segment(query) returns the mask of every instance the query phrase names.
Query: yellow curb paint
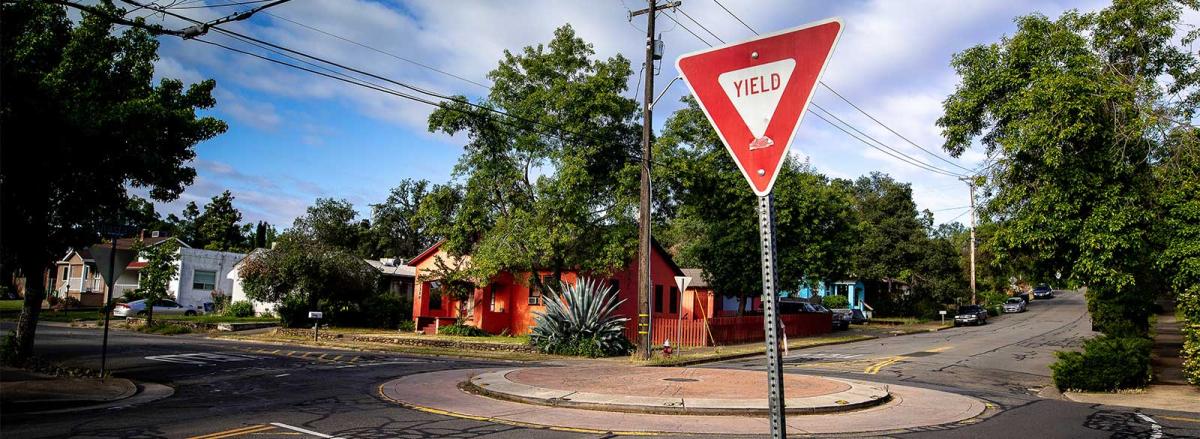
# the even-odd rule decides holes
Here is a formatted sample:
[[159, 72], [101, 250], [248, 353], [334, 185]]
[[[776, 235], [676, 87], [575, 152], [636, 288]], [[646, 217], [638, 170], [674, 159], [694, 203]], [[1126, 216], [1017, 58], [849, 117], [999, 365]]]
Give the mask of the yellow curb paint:
[[548, 430], [589, 434], [597, 434], [623, 436], [659, 436], [665, 434], [660, 432], [628, 431], [614, 431], [556, 426], [516, 421], [491, 417], [476, 416], [452, 412], [435, 408], [416, 405], [397, 400], [386, 395], [383, 389], [386, 383], [378, 386], [378, 393], [384, 398], [403, 407], [427, 413], [451, 417], [494, 423], [519, 427], [544, 429]]
[[188, 439], [218, 439], [223, 438], [273, 429], [276, 427], [268, 425], [258, 424], [245, 427], [238, 428], [192, 437]]
[[1188, 418], [1184, 417], [1166, 416], [1162, 416], [1158, 416], [1158, 418], [1178, 421], [1191, 422], [1200, 423], [1200, 418]]

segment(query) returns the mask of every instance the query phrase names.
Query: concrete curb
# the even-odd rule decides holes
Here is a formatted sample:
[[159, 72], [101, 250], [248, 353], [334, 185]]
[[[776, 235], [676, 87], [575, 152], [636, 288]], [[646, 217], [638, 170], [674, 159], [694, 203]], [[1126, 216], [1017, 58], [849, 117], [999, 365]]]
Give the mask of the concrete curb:
[[[681, 367], [697, 365], [730, 360], [754, 357], [765, 355], [765, 347], [764, 350], [748, 353], [734, 354], [712, 358], [701, 358], [683, 361], [671, 364], [655, 365], [644, 365], [647, 367]], [[879, 338], [878, 336], [865, 336], [868, 337], [855, 340], [838, 341], [824, 342], [797, 348], [793, 351], [799, 351], [807, 349], [835, 345], [847, 344], [871, 340]]]
[[21, 414], [36, 415], [57, 414], [81, 412], [85, 411], [106, 409], [113, 410], [126, 408], [159, 400], [172, 396], [175, 393], [173, 388], [165, 385], [153, 383], [136, 383], [137, 392], [131, 396], [104, 403], [63, 409], [26, 412]]
[[[465, 391], [497, 399], [529, 404], [612, 412], [687, 415], [767, 416], [769, 412], [767, 399], [694, 398], [612, 395], [541, 388], [513, 382], [507, 378], [507, 374], [517, 369], [508, 369], [496, 372], [489, 372], [473, 376], [470, 380], [460, 383], [459, 387]], [[851, 386], [846, 390], [831, 394], [799, 398], [788, 398], [785, 403], [787, 413], [799, 415], [853, 411], [883, 404], [893, 400], [885, 385], [871, 385], [833, 378], [822, 378]]]

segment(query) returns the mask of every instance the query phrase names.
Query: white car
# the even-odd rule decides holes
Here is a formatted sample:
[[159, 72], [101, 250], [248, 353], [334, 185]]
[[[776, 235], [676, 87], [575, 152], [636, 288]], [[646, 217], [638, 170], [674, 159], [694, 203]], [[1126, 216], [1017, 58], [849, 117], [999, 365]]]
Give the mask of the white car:
[[1024, 298], [1018, 297], [1011, 297], [1005, 302], [1003, 306], [1005, 313], [1018, 313], [1026, 311], [1026, 302]]
[[[165, 299], [156, 302], [153, 308], [153, 313], [155, 316], [162, 315], [185, 315], [189, 316], [196, 315], [197, 311], [186, 308], [172, 300]], [[114, 317], [120, 317], [143, 316], [147, 314], [147, 301], [143, 299], [125, 303], [119, 303], [115, 305], [113, 312]]]

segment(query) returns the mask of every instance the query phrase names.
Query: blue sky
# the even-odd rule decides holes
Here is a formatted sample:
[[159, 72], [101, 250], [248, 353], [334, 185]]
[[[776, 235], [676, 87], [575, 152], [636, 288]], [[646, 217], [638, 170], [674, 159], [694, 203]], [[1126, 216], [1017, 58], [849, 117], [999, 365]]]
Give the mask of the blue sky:
[[[222, 190], [231, 189], [246, 221], [264, 220], [285, 227], [318, 197], [346, 198], [364, 214], [403, 178], [446, 182], [461, 151], [462, 139], [427, 132], [425, 121], [432, 107], [275, 65], [193, 41], [163, 36], [156, 75], [191, 81], [216, 78], [218, 105], [210, 112], [229, 123], [229, 132], [196, 146], [198, 179], [177, 201], [158, 205], [162, 213], [178, 212], [188, 200], [201, 204]], [[645, 18], [629, 21], [627, 10], [645, 7], [638, 0], [548, 1], [441, 1], [295, 0], [228, 28], [389, 77], [448, 93], [479, 97], [486, 89], [297, 25], [288, 19], [482, 83], [503, 52], [549, 41], [555, 28], [569, 22], [602, 58], [620, 53], [640, 65]], [[863, 109], [921, 146], [940, 153], [941, 138], [934, 122], [941, 114], [941, 101], [953, 90], [958, 78], [948, 65], [952, 54], [974, 45], [993, 42], [1014, 31], [1013, 17], [1035, 12], [1054, 17], [1068, 9], [1093, 10], [1105, 4], [1097, 1], [771, 1], [722, 1], [725, 5], [762, 34], [834, 16], [841, 17], [846, 27], [823, 80]], [[919, 208], [933, 210], [938, 222], [966, 221], [967, 189], [962, 182], [908, 165], [869, 148], [810, 114], [802, 122], [790, 152], [810, 159], [815, 168], [829, 176], [848, 178], [879, 170], [912, 184]], [[821, 88], [813, 100], [888, 145], [943, 168], [952, 167], [906, 143]], [[710, 0], [685, 0], [682, 10], [728, 43], [753, 35]], [[659, 90], [675, 76], [673, 61], [678, 56], [707, 46], [667, 17], [659, 17], [667, 57], [656, 80]], [[655, 111], [658, 129], [688, 91], [680, 80], [669, 90]], [[183, 14], [207, 21], [244, 7], [178, 9]], [[978, 147], [952, 162], [974, 169], [985, 159]], [[717, 39], [682, 15], [668, 14], [714, 44]], [[195, 0], [186, 6], [229, 3], [225, 0]], [[186, 25], [167, 17], [164, 24], [178, 29]], [[244, 47], [214, 33], [211, 40]], [[631, 75], [628, 96], [633, 96], [636, 77]], [[1200, 22], [1193, 12], [1185, 21]]]

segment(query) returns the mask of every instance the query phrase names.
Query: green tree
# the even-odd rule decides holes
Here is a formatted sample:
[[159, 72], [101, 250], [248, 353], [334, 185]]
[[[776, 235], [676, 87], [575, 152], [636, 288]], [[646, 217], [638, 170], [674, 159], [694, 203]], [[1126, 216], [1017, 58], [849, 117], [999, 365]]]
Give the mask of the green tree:
[[1064, 274], [1088, 286], [1088, 306], [1097, 328], [1110, 335], [1145, 334], [1154, 293], [1153, 248], [1149, 233], [1154, 217], [1154, 161], [1170, 128], [1193, 118], [1200, 103], [1196, 55], [1172, 44], [1183, 5], [1195, 9], [1200, 3], [1159, 0], [1120, 0], [1096, 13], [1067, 12], [1055, 20], [1037, 14], [1017, 18], [1017, 32], [998, 43], [976, 46], [954, 56], [952, 64], [962, 79], [956, 91], [944, 103], [945, 114], [938, 121], [946, 138], [944, 149], [958, 156], [978, 138], [997, 162], [990, 169], [989, 186], [994, 196], [987, 201], [985, 212], [1000, 223], [992, 242], [999, 262], [1015, 257], [1031, 257], [1034, 275], [1046, 276], [1061, 268]]
[[[196, 171], [185, 164], [195, 157], [194, 145], [224, 132], [227, 125], [211, 117], [197, 117], [196, 111], [213, 107], [214, 80], [201, 81], [187, 88], [178, 80], [164, 79], [156, 85], [151, 82], [158, 43], [147, 31], [127, 27], [115, 33], [111, 21], [86, 12], [80, 20], [72, 23], [63, 7], [40, 1], [19, 1], [0, 4], [0, 83], [5, 84], [0, 99], [0, 226], [4, 231], [3, 260], [16, 262], [27, 275], [27, 295], [17, 327], [16, 355], [25, 359], [32, 351], [45, 286], [40, 273], [69, 247], [81, 248], [99, 241], [96, 227], [130, 202], [125, 188], [148, 188], [151, 199], [171, 201], [193, 180]], [[122, 13], [108, 0], [94, 6], [108, 16]]]
[[[701, 267], [707, 282], [719, 293], [739, 298], [739, 312], [744, 312], [747, 298], [761, 295], [761, 268], [756, 197], [749, 189], [745, 180], [695, 101], [689, 98], [686, 107], [672, 115], [656, 145], [655, 157], [664, 164], [655, 168], [654, 182], [664, 210], [673, 214], [661, 220], [672, 247], [678, 251], [680, 263]], [[852, 214], [849, 196], [831, 186], [829, 180], [806, 165], [788, 158], [775, 185], [777, 271], [780, 285], [785, 289], [799, 288], [804, 281], [810, 283], [841, 276], [848, 267], [844, 251], [852, 241]]]
[[[474, 106], [460, 100], [447, 102], [429, 117], [429, 130], [466, 136], [465, 152], [454, 169], [455, 185], [436, 189], [432, 195], [440, 203], [460, 201], [445, 213], [428, 215], [431, 234], [447, 239], [446, 250], [457, 255], [470, 254], [474, 278], [486, 279], [502, 270], [529, 272], [549, 268], [557, 273], [568, 267], [603, 272], [626, 264], [636, 245], [636, 232], [632, 220], [636, 197], [631, 177], [638, 169], [629, 162], [638, 140], [637, 103], [623, 96], [631, 70], [629, 61], [619, 55], [603, 60], [594, 60], [592, 46], [576, 36], [570, 25], [558, 28], [549, 44], [527, 47], [519, 53], [505, 52], [497, 68], [488, 75], [495, 85], [489, 95]], [[502, 110], [513, 117], [499, 116], [478, 107]]]
[[418, 213], [421, 201], [427, 196], [429, 183], [425, 180], [404, 179], [397, 187], [393, 188], [384, 202], [372, 205], [372, 219], [370, 229], [363, 241], [365, 255], [372, 258], [389, 257], [401, 257], [412, 258], [433, 244], [434, 240]]
[[204, 247], [201, 245], [197, 245], [200, 235], [198, 229], [201, 211], [198, 205], [193, 201], [189, 201], [181, 213], [182, 217], [178, 217], [173, 214], [168, 215], [168, 221], [178, 233], [177, 237], [190, 245], [195, 246]]
[[318, 198], [314, 205], [307, 208], [306, 215], [296, 219], [291, 230], [295, 233], [305, 236], [329, 246], [341, 249], [347, 252], [357, 254], [365, 231], [369, 226], [366, 220], [358, 221], [357, 213], [350, 201], [327, 198]]
[[233, 205], [234, 196], [227, 190], [221, 194], [213, 197], [205, 206], [202, 214], [195, 218], [195, 228], [197, 235], [191, 245], [211, 250], [232, 251], [244, 250], [246, 244], [246, 238], [242, 228], [239, 224], [242, 218], [241, 212]]
[[169, 297], [169, 284], [178, 277], [179, 247], [178, 241], [172, 239], [163, 241], [155, 245], [146, 245], [140, 240], [136, 241], [133, 248], [140, 258], [145, 259], [145, 264], [139, 271], [139, 286], [136, 295], [146, 301], [146, 326], [153, 326], [153, 308], [156, 303]]
[[874, 172], [854, 181], [852, 185], [844, 182], [838, 184], [853, 195], [853, 200], [857, 237], [851, 251], [851, 272], [856, 276], [869, 282], [884, 281], [884, 293], [872, 298], [872, 305], [883, 314], [903, 314], [912, 311], [909, 305], [896, 288], [895, 279], [910, 280], [914, 271], [922, 261], [928, 241], [927, 229], [931, 226], [931, 219], [923, 217], [918, 213], [910, 184], [899, 182], [885, 174]]

